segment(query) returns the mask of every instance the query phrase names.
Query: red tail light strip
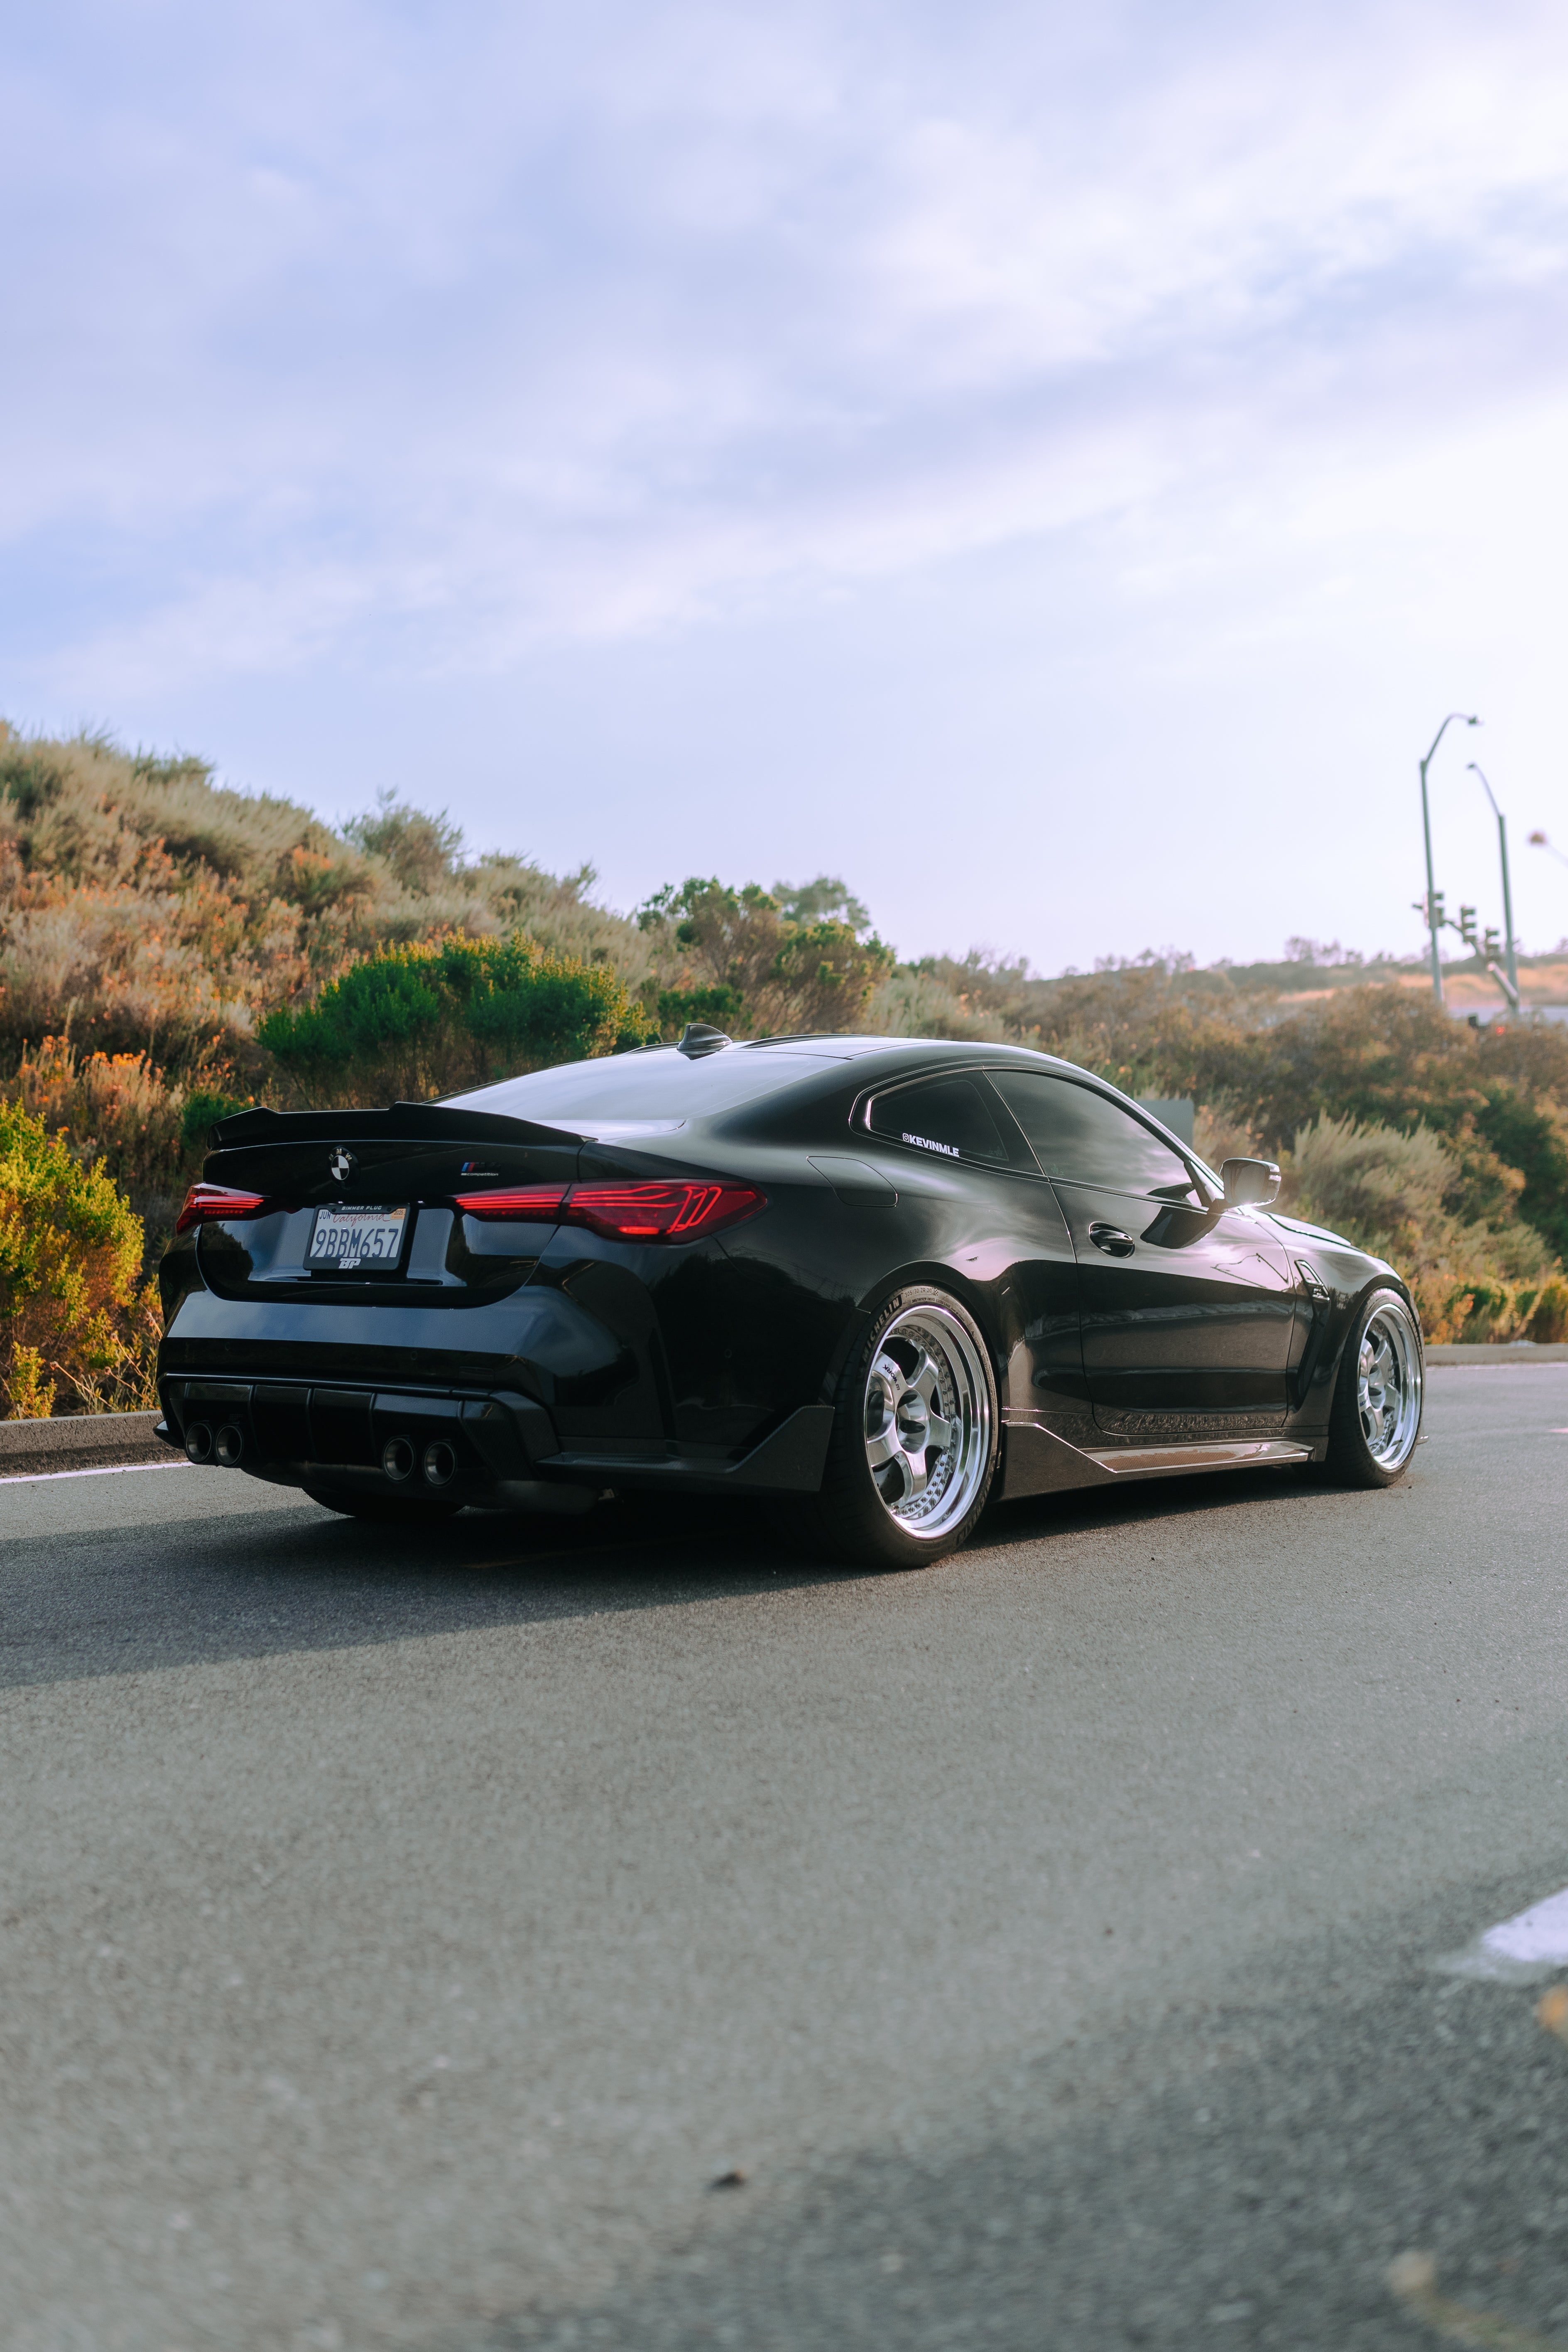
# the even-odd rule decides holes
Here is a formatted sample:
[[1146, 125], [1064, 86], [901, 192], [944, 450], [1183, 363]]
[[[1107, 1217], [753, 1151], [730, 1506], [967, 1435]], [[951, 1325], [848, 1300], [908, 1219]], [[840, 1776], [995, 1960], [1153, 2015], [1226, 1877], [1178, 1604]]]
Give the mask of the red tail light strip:
[[754, 1188], [730, 1181], [713, 1181], [510, 1188], [457, 1196], [457, 1206], [467, 1214], [486, 1222], [558, 1222], [582, 1225], [607, 1238], [632, 1241], [689, 1241], [705, 1236], [752, 1214], [765, 1206], [765, 1196]]
[[206, 1222], [240, 1220], [255, 1216], [267, 1207], [265, 1197], [247, 1192], [209, 1183], [196, 1183], [189, 1189], [176, 1221], [176, 1233], [183, 1233]]
[[455, 1196], [458, 1209], [484, 1222], [517, 1222], [558, 1223], [567, 1188], [559, 1184], [540, 1186], [502, 1188]]

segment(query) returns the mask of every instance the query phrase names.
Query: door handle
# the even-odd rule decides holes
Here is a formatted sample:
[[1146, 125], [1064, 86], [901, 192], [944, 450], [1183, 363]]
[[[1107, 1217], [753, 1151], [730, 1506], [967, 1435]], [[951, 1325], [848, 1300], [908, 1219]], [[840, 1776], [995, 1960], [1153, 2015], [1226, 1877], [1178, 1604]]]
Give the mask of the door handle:
[[1095, 1222], [1089, 1227], [1089, 1237], [1093, 1245], [1110, 1255], [1123, 1257], [1133, 1254], [1134, 1244], [1130, 1235], [1121, 1229], [1104, 1222]]

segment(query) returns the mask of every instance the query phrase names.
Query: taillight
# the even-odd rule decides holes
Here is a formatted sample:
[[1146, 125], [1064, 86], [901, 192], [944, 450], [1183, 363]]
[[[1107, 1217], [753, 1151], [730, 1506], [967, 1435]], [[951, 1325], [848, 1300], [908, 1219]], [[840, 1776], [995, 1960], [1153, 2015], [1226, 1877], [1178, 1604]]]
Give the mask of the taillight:
[[466, 1213], [485, 1222], [557, 1222], [566, 1188], [559, 1184], [530, 1187], [500, 1189], [456, 1196], [456, 1206]]
[[189, 1189], [176, 1222], [175, 1232], [180, 1234], [205, 1223], [222, 1220], [238, 1220], [255, 1216], [266, 1207], [265, 1197], [247, 1192], [209, 1183], [196, 1183]]
[[565, 1188], [548, 1186], [502, 1190], [457, 1196], [458, 1208], [482, 1221], [552, 1221], [582, 1225], [607, 1238], [630, 1241], [690, 1241], [744, 1219], [765, 1206], [765, 1195], [751, 1187], [730, 1181], [678, 1181], [666, 1183], [598, 1184]]
[[563, 1221], [582, 1224], [610, 1239], [685, 1241], [701, 1237], [750, 1215], [765, 1205], [764, 1195], [752, 1188], [728, 1181], [625, 1184], [574, 1187], [563, 1212]]

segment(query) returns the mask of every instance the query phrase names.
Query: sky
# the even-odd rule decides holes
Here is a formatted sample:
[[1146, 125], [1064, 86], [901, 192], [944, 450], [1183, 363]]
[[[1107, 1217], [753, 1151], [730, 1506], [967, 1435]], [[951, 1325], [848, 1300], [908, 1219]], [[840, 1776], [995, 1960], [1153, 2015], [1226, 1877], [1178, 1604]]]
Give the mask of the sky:
[[0, 68], [0, 241], [6, 293], [0, 384], [0, 711], [24, 729], [106, 728], [126, 741], [208, 756], [224, 782], [348, 815], [384, 790], [456, 816], [473, 848], [519, 848], [558, 871], [590, 862], [618, 908], [692, 872], [743, 883], [840, 873], [904, 956], [984, 948], [1053, 971], [1169, 946], [1207, 961], [1278, 956], [1288, 935], [1416, 953], [1423, 881], [1417, 762], [1447, 710], [1479, 713], [1479, 730], [1450, 728], [1431, 771], [1437, 885], [1500, 924], [1496, 836], [1473, 759], [1510, 815], [1521, 943], [1541, 950], [1568, 935], [1568, 866], [1526, 841], [1539, 828], [1568, 853], [1563, 568], [1568, 530], [1568, 12], [1549, 5], [1189, 0], [1033, 1], [736, 0], [442, 0], [441, 6], [277, 0], [267, 9], [61, 0], [9, 15]]

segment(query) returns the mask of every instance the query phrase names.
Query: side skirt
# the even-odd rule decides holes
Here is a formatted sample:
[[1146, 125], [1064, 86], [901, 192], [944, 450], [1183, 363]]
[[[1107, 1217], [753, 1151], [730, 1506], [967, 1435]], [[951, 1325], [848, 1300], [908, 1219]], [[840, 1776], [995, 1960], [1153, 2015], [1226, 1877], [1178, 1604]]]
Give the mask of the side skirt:
[[1049, 1492], [1146, 1477], [1157, 1477], [1234, 1468], [1297, 1465], [1313, 1459], [1312, 1445], [1286, 1439], [1220, 1439], [1154, 1445], [1082, 1448], [1034, 1422], [1005, 1422], [1005, 1454], [999, 1498], [1010, 1500]]
[[1279, 1440], [1200, 1442], [1189, 1444], [1111, 1449], [1089, 1455], [1114, 1478], [1160, 1475], [1219, 1469], [1300, 1463], [1311, 1459], [1311, 1448], [1300, 1443]]

